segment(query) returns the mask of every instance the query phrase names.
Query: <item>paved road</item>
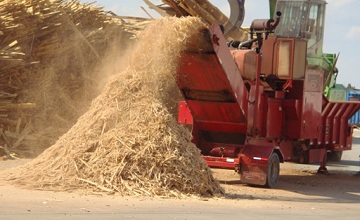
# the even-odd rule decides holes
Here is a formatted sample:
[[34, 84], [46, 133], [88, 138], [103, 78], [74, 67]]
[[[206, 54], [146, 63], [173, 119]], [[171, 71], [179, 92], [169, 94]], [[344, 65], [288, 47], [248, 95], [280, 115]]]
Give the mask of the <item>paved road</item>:
[[[85, 196], [72, 193], [56, 192], [33, 191], [16, 188], [5, 183], [0, 186], [0, 219], [12, 219], [16, 220], [23, 219], [117, 219], [200, 219], [208, 220], [229, 219], [282, 219], [286, 218], [293, 219], [327, 219], [360, 219], [360, 190], [347, 191], [345, 195], [327, 196], [326, 194], [306, 193], [301, 194], [295, 191], [287, 194], [291, 197], [276, 196], [268, 198], [256, 197], [239, 197], [232, 199], [188, 199], [184, 200], [168, 199], [155, 199], [129, 198], [109, 196]], [[329, 165], [329, 172], [346, 172], [352, 175], [359, 172], [360, 139], [356, 139], [353, 150], [344, 153], [342, 162]], [[284, 168], [289, 167], [317, 169], [317, 165], [284, 164]], [[0, 162], [0, 168], [15, 166], [10, 162]], [[360, 178], [355, 180], [354, 184], [360, 184]], [[237, 187], [246, 187], [241, 184]], [[294, 200], [291, 195], [297, 196]], [[282, 191], [276, 190], [275, 194]], [[335, 186], [331, 189], [337, 190]]]
[[[206, 220], [231, 219], [235, 218], [242, 219], [281, 219], [285, 218], [296, 219], [358, 219], [360, 213], [359, 204], [349, 203], [319, 203], [316, 198], [310, 198], [302, 202], [282, 201], [272, 201], [241, 199], [236, 200], [212, 199], [207, 201], [194, 199], [185, 200], [149, 199], [123, 198], [109, 197], [81, 196], [63, 193], [43, 192], [30, 192], [22, 190], [17, 190], [15, 196], [12, 189], [10, 195], [6, 192], [1, 192], [1, 196], [0, 219], [12, 219], [17, 220], [25, 218], [30, 219], [137, 219], [202, 219]], [[21, 199], [17, 197], [24, 195]]]

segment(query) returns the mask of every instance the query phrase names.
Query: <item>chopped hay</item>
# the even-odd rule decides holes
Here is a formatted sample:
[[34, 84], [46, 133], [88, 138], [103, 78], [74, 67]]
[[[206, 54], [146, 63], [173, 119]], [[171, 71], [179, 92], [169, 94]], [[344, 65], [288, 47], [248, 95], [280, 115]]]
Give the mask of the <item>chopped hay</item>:
[[67, 133], [62, 136], [56, 143], [27, 165], [6, 173], [8, 179], [23, 187], [45, 190], [83, 190], [87, 193], [103, 192], [124, 195], [130, 195], [176, 197], [187, 195], [211, 196], [222, 192], [221, 188], [204, 161], [195, 145], [191, 143], [191, 134], [185, 127], [178, 125], [173, 114], [176, 101], [179, 93], [174, 80], [180, 52], [197, 47], [201, 47], [202, 35], [206, 25], [197, 18], [166, 18], [155, 21], [142, 33], [139, 43], [134, 51], [128, 68], [109, 82], [101, 95], [94, 100], [90, 108]]

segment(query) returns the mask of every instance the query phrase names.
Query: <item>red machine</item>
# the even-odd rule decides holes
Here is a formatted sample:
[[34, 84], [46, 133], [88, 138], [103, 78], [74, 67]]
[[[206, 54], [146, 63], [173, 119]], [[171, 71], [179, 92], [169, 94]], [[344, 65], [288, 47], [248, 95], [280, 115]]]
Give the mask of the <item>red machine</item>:
[[[211, 41], [214, 50], [198, 52], [183, 52], [177, 75], [177, 83], [185, 100], [179, 104], [179, 123], [192, 125], [193, 141], [200, 150], [207, 164], [212, 167], [234, 169], [240, 174], [242, 182], [256, 185], [275, 186], [279, 177], [280, 162], [289, 161], [298, 161], [304, 163], [321, 163], [319, 171], [326, 172], [326, 158], [327, 152], [340, 152], [344, 150], [350, 150], [352, 145], [352, 127], [348, 124], [348, 120], [360, 107], [360, 102], [329, 102], [323, 94], [326, 71], [309, 62], [309, 42], [312, 38], [311, 31], [317, 32], [309, 29], [308, 33], [300, 30], [294, 36], [285, 32], [289, 30], [288, 19], [281, 23], [280, 12], [275, 19], [263, 20], [255, 20], [251, 26], [251, 40], [244, 42], [226, 42], [219, 24], [212, 27], [208, 34], [204, 34], [204, 41]], [[295, 10], [294, 1], [288, 1], [286, 5], [277, 4], [286, 13]], [[300, 23], [311, 21], [312, 17], [304, 18]], [[325, 5], [315, 3], [317, 9]], [[313, 7], [303, 7], [309, 10]]]

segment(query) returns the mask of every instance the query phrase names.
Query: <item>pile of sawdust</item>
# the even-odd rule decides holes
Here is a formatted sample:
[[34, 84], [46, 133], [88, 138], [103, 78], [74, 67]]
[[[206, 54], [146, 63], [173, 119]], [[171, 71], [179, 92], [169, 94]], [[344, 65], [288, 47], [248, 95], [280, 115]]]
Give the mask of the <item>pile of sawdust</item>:
[[23, 187], [47, 190], [85, 190], [85, 192], [106, 192], [124, 195], [170, 196], [193, 195], [209, 196], [223, 192], [218, 183], [213, 177], [211, 171], [201, 157], [198, 149], [191, 142], [191, 134], [183, 127], [177, 124], [175, 117], [172, 113], [178, 92], [174, 78], [181, 50], [201, 49], [205, 24], [197, 18], [191, 18], [174, 18], [160, 19], [151, 24], [143, 34], [139, 43], [133, 54], [128, 68], [109, 82], [102, 94], [95, 99], [90, 108], [83, 116], [79, 118], [77, 123], [51, 147], [29, 164], [7, 173], [8, 179]]

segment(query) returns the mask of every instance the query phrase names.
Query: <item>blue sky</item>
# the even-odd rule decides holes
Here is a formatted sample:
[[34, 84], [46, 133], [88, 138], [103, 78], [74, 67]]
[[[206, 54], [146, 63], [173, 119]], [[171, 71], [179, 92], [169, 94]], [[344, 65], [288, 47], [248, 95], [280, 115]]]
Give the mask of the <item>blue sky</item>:
[[[337, 63], [339, 74], [337, 82], [345, 85], [346, 86], [350, 83], [360, 89], [360, 5], [360, 0], [327, 0], [327, 10], [325, 26], [324, 53], [341, 53]], [[155, 17], [159, 17], [157, 13], [147, 7], [147, 5], [141, 0], [97, 0], [95, 5], [102, 6], [107, 10], [110, 10], [119, 15], [126, 16], [148, 17], [146, 13], [139, 7], [142, 6]], [[254, 18], [268, 18], [268, 0], [245, 0], [245, 19], [243, 25], [248, 27]], [[230, 10], [227, 0], [210, 0], [210, 2], [217, 6], [221, 10], [228, 15]], [[94, 0], [79, 0], [83, 3], [94, 2]], [[162, 2], [159, 0], [151, 0], [152, 3], [158, 4]]]

